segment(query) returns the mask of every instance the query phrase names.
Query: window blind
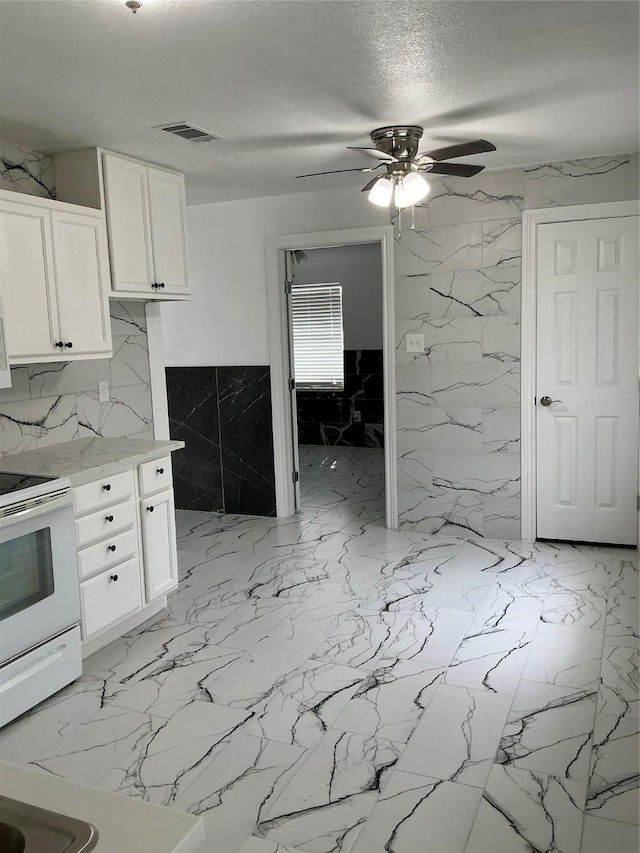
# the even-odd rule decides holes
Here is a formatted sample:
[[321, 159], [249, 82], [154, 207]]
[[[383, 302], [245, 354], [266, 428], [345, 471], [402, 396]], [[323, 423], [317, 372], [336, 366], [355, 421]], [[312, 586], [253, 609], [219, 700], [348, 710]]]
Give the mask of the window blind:
[[294, 351], [294, 376], [297, 389], [315, 389], [342, 390], [344, 386], [343, 328], [342, 305], [342, 286], [337, 283], [307, 285], [293, 285], [291, 293], [292, 328]]

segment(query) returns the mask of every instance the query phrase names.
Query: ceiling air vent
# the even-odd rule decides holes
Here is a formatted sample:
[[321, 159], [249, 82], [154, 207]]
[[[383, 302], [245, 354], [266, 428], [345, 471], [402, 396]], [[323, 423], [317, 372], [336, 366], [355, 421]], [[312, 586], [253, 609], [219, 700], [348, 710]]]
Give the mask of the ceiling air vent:
[[209, 142], [222, 138], [221, 136], [211, 133], [186, 122], [180, 122], [157, 126], [158, 129], [191, 142]]

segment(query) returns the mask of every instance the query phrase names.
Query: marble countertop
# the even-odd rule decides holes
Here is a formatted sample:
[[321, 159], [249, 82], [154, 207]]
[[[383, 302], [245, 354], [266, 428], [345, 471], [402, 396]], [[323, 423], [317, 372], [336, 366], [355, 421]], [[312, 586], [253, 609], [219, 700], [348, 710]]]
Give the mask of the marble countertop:
[[67, 477], [75, 487], [101, 476], [114, 474], [125, 465], [138, 464], [161, 456], [184, 447], [184, 441], [161, 441], [136, 439], [92, 437], [79, 439], [0, 457], [0, 471], [24, 473], [45, 476]]
[[107, 792], [37, 770], [0, 762], [0, 794], [23, 802], [89, 822], [97, 828], [99, 835], [95, 853], [174, 853], [192, 853], [200, 849], [204, 838], [203, 818], [172, 809], [151, 804], [132, 797]]

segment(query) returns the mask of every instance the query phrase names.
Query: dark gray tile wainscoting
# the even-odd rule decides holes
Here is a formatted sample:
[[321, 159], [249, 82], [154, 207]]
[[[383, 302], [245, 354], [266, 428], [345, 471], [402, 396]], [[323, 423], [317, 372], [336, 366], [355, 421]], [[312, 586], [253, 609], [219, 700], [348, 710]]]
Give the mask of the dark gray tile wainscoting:
[[261, 366], [237, 367], [170, 367], [166, 369], [170, 432], [172, 438], [185, 441], [186, 448], [174, 457], [174, 483], [177, 508], [184, 509], [270, 516], [275, 516], [275, 491], [269, 367]]
[[[383, 350], [344, 350], [344, 392], [314, 391], [297, 391], [298, 437], [300, 444], [364, 447], [384, 447], [383, 360]], [[355, 412], [360, 413], [360, 422], [355, 420]]]

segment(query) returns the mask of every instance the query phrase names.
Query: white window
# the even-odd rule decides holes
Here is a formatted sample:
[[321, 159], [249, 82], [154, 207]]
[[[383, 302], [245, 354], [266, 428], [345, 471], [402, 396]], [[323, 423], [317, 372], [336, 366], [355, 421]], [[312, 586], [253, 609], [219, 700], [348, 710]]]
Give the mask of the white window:
[[292, 325], [294, 356], [294, 373], [296, 388], [306, 390], [320, 389], [331, 390], [344, 390], [343, 324], [342, 309], [342, 286], [337, 283], [308, 285], [293, 285], [291, 295]]

